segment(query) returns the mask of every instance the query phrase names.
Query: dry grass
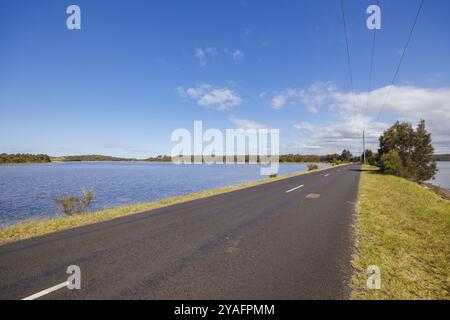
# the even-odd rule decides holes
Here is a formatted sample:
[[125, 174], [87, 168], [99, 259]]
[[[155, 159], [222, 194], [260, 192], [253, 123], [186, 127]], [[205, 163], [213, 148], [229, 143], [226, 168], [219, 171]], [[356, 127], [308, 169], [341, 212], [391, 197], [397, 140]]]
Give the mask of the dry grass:
[[[357, 252], [352, 262], [355, 269], [355, 274], [352, 281], [352, 299], [450, 299], [450, 202], [417, 184], [398, 177], [379, 174], [374, 167], [367, 166], [361, 177], [359, 193], [359, 214], [357, 226]], [[381, 270], [381, 290], [369, 290], [366, 286], [367, 277], [366, 268], [370, 265], [377, 265]]]
[[[218, 189], [209, 190], [197, 193], [186, 195], [167, 198], [151, 202], [131, 205], [115, 208], [107, 209], [95, 212], [91, 212], [70, 216], [64, 216], [51, 219], [34, 220], [17, 224], [17, 225], [5, 228], [0, 231], [0, 245], [12, 242], [72, 228], [79, 226], [105, 221], [124, 216], [148, 211], [175, 204], [194, 200], [224, 193], [242, 189], [262, 184], [276, 181], [308, 173], [309, 172], [300, 172], [296, 173], [247, 183], [235, 186], [231, 186]], [[325, 170], [328, 168], [322, 168], [321, 170]]]

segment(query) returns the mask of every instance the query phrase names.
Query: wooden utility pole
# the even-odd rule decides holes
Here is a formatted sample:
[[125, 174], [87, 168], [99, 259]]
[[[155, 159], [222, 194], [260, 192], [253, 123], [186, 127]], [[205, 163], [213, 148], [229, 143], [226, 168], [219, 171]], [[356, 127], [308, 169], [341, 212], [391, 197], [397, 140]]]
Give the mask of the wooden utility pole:
[[366, 164], [366, 155], [365, 140], [365, 132], [363, 129], [363, 164]]

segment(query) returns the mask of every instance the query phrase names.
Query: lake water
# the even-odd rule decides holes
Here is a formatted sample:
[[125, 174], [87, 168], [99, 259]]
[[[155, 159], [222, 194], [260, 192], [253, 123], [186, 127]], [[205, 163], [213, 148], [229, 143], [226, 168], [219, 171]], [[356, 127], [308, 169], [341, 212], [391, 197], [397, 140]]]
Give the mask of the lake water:
[[447, 189], [450, 190], [450, 161], [438, 161], [437, 164], [438, 171], [435, 177], [435, 179], [428, 181], [433, 184]]
[[[255, 165], [175, 165], [171, 163], [119, 162], [65, 163], [0, 166], [0, 227], [31, 219], [60, 216], [53, 200], [59, 195], [79, 195], [84, 190], [93, 190], [96, 194], [89, 210], [94, 210], [136, 203], [151, 201], [172, 196], [188, 194], [209, 189], [239, 184], [264, 178], [259, 172], [259, 166]], [[278, 175], [283, 175], [294, 172], [306, 170], [306, 164], [280, 164]]]

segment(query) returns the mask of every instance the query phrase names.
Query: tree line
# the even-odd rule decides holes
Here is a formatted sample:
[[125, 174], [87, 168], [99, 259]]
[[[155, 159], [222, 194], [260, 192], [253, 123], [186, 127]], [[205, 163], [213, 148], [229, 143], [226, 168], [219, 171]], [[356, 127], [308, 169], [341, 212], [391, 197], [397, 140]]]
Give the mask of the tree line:
[[48, 155], [44, 154], [33, 154], [23, 153], [11, 154], [1, 153], [0, 156], [0, 163], [47, 163], [51, 162], [51, 158]]
[[[315, 162], [334, 163], [336, 164], [344, 162], [359, 161], [359, 157], [354, 157], [350, 151], [344, 149], [341, 154], [315, 155], [289, 154], [279, 155], [279, 161], [283, 163], [310, 163]], [[137, 161], [160, 162], [171, 162], [173, 157], [166, 155], [159, 155], [155, 157], [151, 157], [141, 160], [130, 158], [123, 158], [110, 156], [98, 155], [92, 154], [94, 155], [79, 155], [65, 156], [53, 158], [54, 161], [81, 162], [82, 161]], [[0, 156], [0, 163], [46, 163], [51, 162], [52, 158], [45, 154], [10, 154], [2, 153]], [[245, 161], [247, 164], [250, 160], [250, 155], [245, 155]], [[238, 161], [238, 156], [234, 156], [234, 161]], [[257, 155], [257, 162], [260, 162], [260, 157]], [[191, 161], [194, 161], [194, 156], [191, 156]], [[214, 157], [218, 159], [219, 155]], [[226, 161], [223, 156], [223, 161]]]
[[[289, 154], [279, 155], [279, 162], [284, 163], [312, 163], [317, 162], [330, 163], [334, 163], [336, 164], [346, 162], [359, 161], [359, 157], [354, 157], [349, 150], [344, 149], [341, 154], [315, 155]], [[167, 162], [171, 162], [173, 157], [166, 155], [158, 155], [158, 156], [145, 159], [144, 161], [157, 162], [155, 161]], [[258, 163], [260, 162], [260, 156], [252, 156], [247, 154], [244, 157], [246, 163], [249, 163], [251, 158], [255, 158]], [[226, 160], [225, 156], [216, 156], [208, 156], [217, 161], [221, 159], [224, 163]], [[233, 158], [234, 162], [237, 162], [241, 156], [234, 155]], [[195, 156], [191, 155], [192, 156], [186, 156], [183, 158], [190, 158], [191, 162], [195, 161], [194, 160]]]
[[138, 159], [127, 158], [115, 157], [111, 156], [97, 155], [93, 154], [91, 155], [77, 155], [67, 156], [61, 157], [61, 161], [135, 161]]

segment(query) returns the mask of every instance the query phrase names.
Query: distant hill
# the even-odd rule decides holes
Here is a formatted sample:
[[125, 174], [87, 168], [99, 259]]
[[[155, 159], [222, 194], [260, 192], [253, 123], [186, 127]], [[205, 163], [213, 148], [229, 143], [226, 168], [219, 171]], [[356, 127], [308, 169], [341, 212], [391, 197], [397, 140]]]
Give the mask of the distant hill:
[[442, 154], [438, 155], [434, 155], [434, 160], [437, 161], [450, 161], [450, 154]]
[[54, 161], [135, 161], [138, 159], [128, 158], [123, 158], [110, 156], [98, 155], [71, 155], [73, 156], [69, 156], [55, 157], [51, 159]]

